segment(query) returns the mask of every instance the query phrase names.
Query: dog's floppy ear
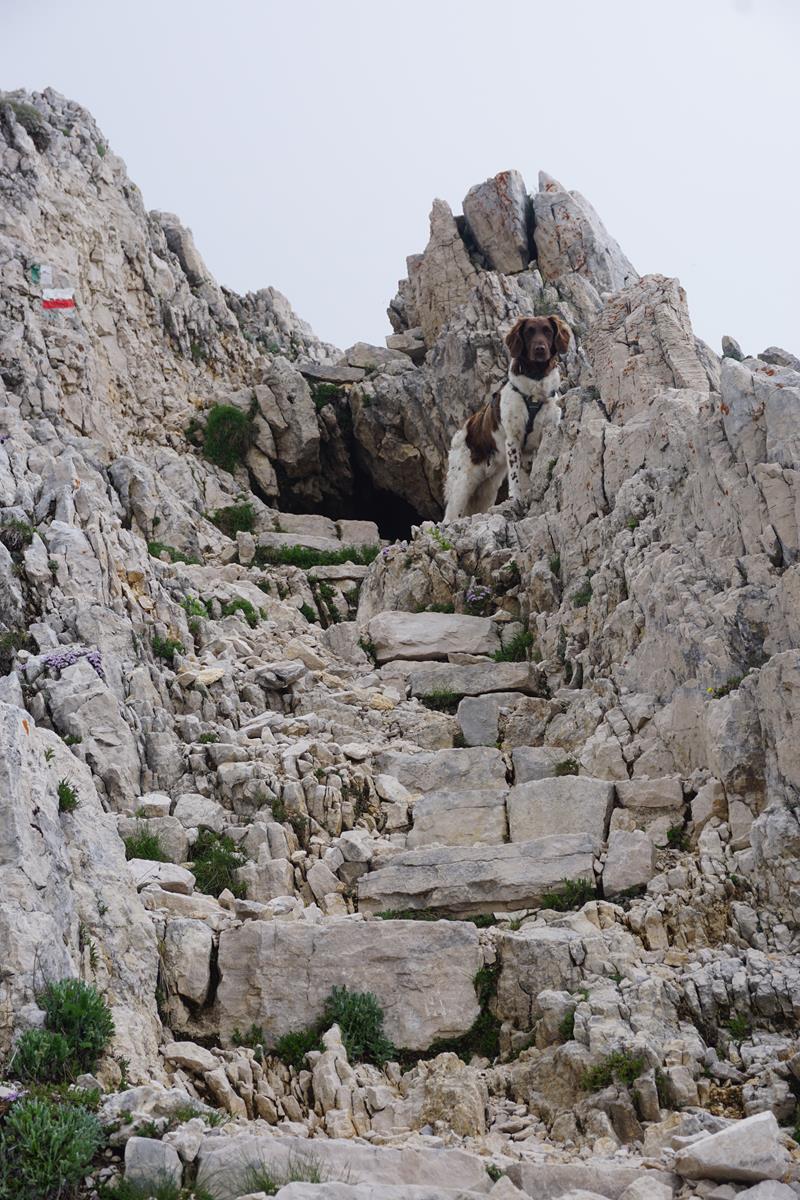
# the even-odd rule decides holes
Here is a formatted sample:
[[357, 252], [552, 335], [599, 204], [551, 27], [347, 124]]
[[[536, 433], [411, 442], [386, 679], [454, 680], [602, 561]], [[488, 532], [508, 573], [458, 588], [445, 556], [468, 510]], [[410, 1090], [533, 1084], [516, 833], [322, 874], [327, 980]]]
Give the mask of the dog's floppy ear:
[[554, 350], [560, 354], [564, 354], [568, 349], [570, 341], [570, 329], [559, 317], [554, 315], [549, 318], [554, 336]]
[[525, 325], [526, 319], [525, 317], [518, 319], [506, 336], [505, 341], [511, 358], [515, 359], [519, 357], [523, 349], [523, 330]]

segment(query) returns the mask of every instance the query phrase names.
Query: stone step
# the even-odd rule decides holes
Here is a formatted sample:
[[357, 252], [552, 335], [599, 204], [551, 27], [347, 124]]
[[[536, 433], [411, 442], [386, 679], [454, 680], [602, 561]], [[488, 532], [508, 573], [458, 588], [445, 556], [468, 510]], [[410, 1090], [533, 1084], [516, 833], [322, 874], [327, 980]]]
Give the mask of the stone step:
[[368, 626], [369, 637], [375, 648], [376, 660], [381, 664], [395, 659], [412, 660], [445, 660], [452, 654], [491, 655], [501, 647], [497, 626], [487, 618], [458, 614], [426, 612], [416, 613], [397, 611], [385, 611], [372, 618]]
[[506, 788], [506, 769], [502, 754], [496, 748], [477, 747], [460, 749], [447, 749], [417, 753], [407, 753], [399, 751], [386, 751], [374, 756], [375, 773], [393, 776], [411, 793], [423, 793], [435, 791], [458, 791], [462, 789]]
[[546, 892], [557, 890], [564, 879], [594, 882], [593, 865], [595, 839], [588, 833], [544, 837], [534, 841], [490, 846], [483, 845], [468, 847], [446, 846], [407, 850], [396, 855], [385, 865], [361, 877], [358, 884], [359, 910], [366, 912], [411, 909], [433, 909], [448, 915], [462, 916], [491, 911], [508, 911], [537, 906]]
[[438, 691], [448, 691], [461, 696], [478, 696], [496, 692], [520, 692], [531, 695], [541, 695], [544, 674], [537, 665], [526, 662], [499, 662], [489, 661], [484, 663], [462, 664], [443, 662], [433, 662], [414, 667], [410, 675], [411, 694], [417, 696], [425, 696]]
[[653, 1185], [653, 1197], [660, 1196], [659, 1186], [668, 1188], [670, 1192], [676, 1191], [680, 1182], [676, 1176], [666, 1171], [645, 1168], [642, 1164], [628, 1165], [594, 1157], [591, 1163], [555, 1163], [523, 1162], [511, 1164], [507, 1171], [508, 1179], [535, 1200], [560, 1200], [573, 1194], [596, 1194], [611, 1200], [619, 1200], [625, 1190], [639, 1180]]
[[429, 792], [416, 802], [413, 809], [413, 827], [407, 838], [407, 847], [412, 848], [437, 845], [464, 846], [502, 844], [507, 841], [508, 829], [506, 810], [507, 791], [498, 789], [470, 789], [456, 792], [448, 791]]
[[[479, 1196], [488, 1195], [493, 1185], [486, 1168], [487, 1159], [461, 1150], [413, 1146], [373, 1146], [352, 1140], [248, 1135], [225, 1137], [212, 1134], [204, 1139], [198, 1154], [197, 1188], [206, 1188], [218, 1200], [232, 1200], [254, 1190], [254, 1171], [260, 1170], [279, 1180], [300, 1174], [304, 1165], [314, 1168], [313, 1174], [331, 1184], [342, 1182], [348, 1185], [369, 1184], [375, 1188], [390, 1185], [397, 1187], [399, 1195], [413, 1197], [415, 1187], [425, 1187], [419, 1200], [430, 1200], [440, 1188], [454, 1200], [459, 1190]], [[381, 1194], [370, 1190], [369, 1196]]]
[[[472, 980], [483, 962], [475, 926], [456, 922], [366, 921], [356, 918], [332, 919], [318, 924], [252, 920], [220, 934], [218, 961], [220, 976], [217, 994], [220, 1036], [227, 1042], [235, 1028], [245, 1029], [254, 1024], [262, 1027], [269, 1047], [285, 1034], [314, 1026], [333, 987], [345, 985], [352, 990], [373, 992], [384, 1008], [386, 1036], [400, 1049], [425, 1050], [437, 1039], [460, 1036], [468, 1030], [479, 1012]], [[400, 907], [387, 904], [375, 906], [372, 911]]]

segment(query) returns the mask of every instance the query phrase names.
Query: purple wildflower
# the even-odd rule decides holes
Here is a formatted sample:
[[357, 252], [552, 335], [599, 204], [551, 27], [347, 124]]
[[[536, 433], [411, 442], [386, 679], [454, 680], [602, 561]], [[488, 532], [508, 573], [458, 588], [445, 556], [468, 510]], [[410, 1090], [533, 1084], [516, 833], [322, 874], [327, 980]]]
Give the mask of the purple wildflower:
[[105, 680], [106, 676], [102, 664], [102, 656], [100, 650], [80, 650], [71, 648], [61, 651], [55, 652], [44, 657], [43, 662], [47, 668], [60, 671], [76, 663], [82, 658], [86, 658], [101, 680]]

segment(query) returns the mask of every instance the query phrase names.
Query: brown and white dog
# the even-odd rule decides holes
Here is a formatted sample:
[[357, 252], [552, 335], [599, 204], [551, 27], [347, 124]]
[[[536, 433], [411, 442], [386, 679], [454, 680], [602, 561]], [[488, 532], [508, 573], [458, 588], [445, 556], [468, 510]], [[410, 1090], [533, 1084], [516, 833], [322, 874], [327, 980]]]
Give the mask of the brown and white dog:
[[561, 414], [555, 396], [559, 384], [558, 357], [568, 350], [570, 338], [570, 328], [557, 316], [520, 318], [504, 339], [511, 358], [507, 381], [490, 402], [472, 416], [454, 436], [450, 448], [445, 490], [446, 506], [444, 520], [449, 522], [464, 516], [486, 511], [495, 503], [498, 491], [507, 473], [510, 499], [520, 500], [526, 490], [534, 454], [538, 449], [546, 427], [559, 424]]

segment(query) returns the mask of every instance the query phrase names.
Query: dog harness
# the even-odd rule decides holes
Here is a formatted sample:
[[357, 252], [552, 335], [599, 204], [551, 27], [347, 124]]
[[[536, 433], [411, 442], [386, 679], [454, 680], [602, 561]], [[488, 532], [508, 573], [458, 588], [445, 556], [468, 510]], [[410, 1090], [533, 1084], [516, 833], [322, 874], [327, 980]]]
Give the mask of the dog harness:
[[[527, 419], [524, 437], [525, 442], [532, 431], [535, 420], [545, 403], [545, 400], [534, 400], [516, 386], [512, 379], [507, 379], [508, 385], [523, 398], [527, 411]], [[500, 423], [500, 402], [502, 391], [502, 387], [496, 394], [492, 402], [495, 417], [498, 427]]]

